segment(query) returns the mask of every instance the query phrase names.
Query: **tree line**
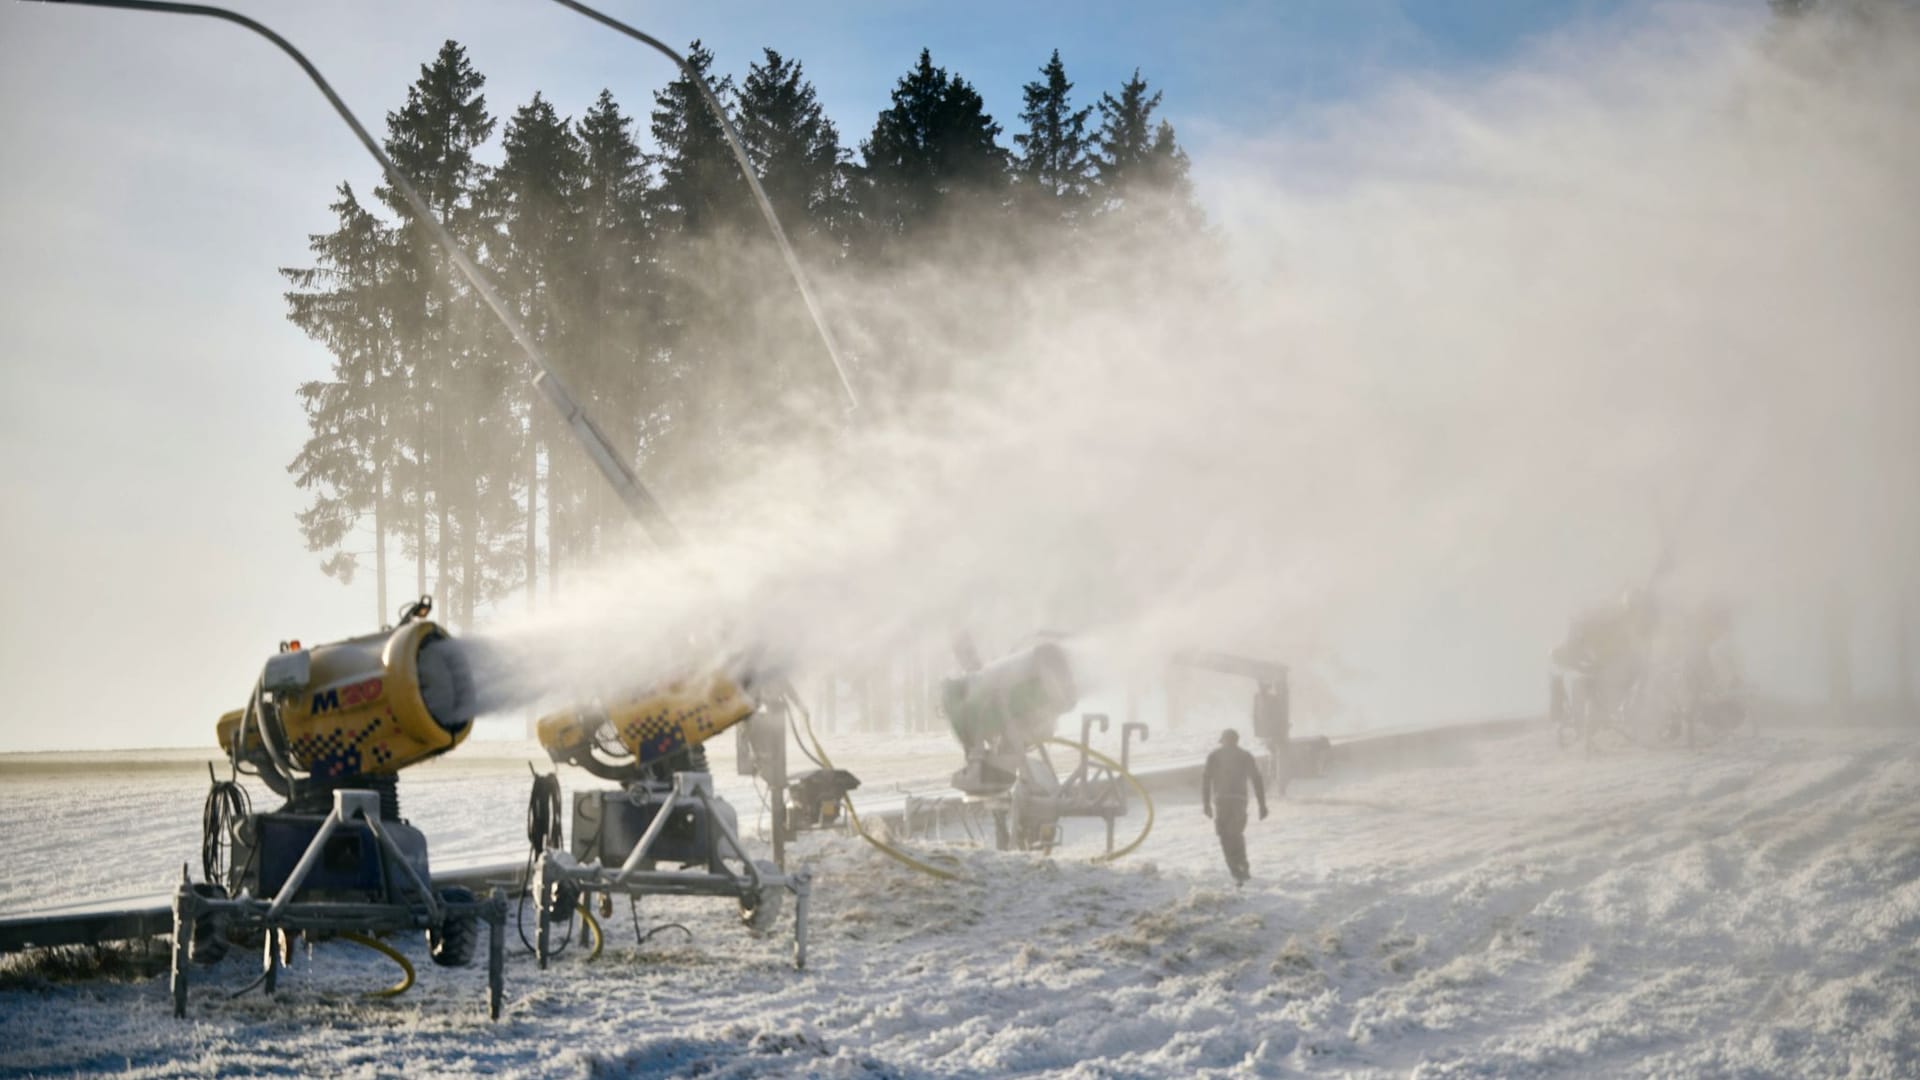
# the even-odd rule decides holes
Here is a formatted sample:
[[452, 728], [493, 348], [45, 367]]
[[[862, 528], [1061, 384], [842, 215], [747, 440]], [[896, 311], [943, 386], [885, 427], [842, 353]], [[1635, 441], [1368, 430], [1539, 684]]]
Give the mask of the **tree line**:
[[[722, 482], [732, 447], [830, 410], [835, 383], [716, 119], [685, 72], [654, 93], [643, 144], [634, 118], [605, 90], [574, 120], [539, 92], [499, 124], [463, 46], [447, 41], [386, 118], [385, 150], [484, 271], [591, 413], [651, 486], [685, 496]], [[342, 181], [330, 206], [332, 230], [310, 236], [311, 266], [284, 269], [289, 320], [331, 352], [332, 372], [297, 389], [311, 431], [288, 471], [310, 500], [297, 522], [325, 572], [349, 584], [370, 568], [381, 619], [389, 617], [388, 570], [411, 560], [417, 592], [435, 592], [449, 621], [471, 625], [477, 607], [523, 589], [530, 600], [624, 527], [623, 512], [536, 397], [522, 356], [461, 281], [395, 189], [380, 183], [366, 196]], [[687, 57], [728, 108], [756, 174], [811, 273], [828, 283], [878, 279], [966, 246], [979, 281], [1002, 280], [1009, 302], [947, 316], [955, 333], [990, 336], [1018, 303], [1007, 267], [1030, 268], [1087, 246], [1111, 249], [1206, 231], [1173, 128], [1159, 113], [1162, 98], [1140, 75], [1080, 106], [1057, 50], [1026, 86], [1010, 146], [975, 87], [922, 51], [856, 148], [846, 146], [798, 61], [766, 48], [740, 79], [711, 76], [714, 56], [696, 40]], [[942, 374], [922, 339], [944, 328], [916, 322], [915, 292], [904, 288], [887, 310], [840, 309], [861, 394], [880, 410], [938, 387]], [[498, 127], [497, 161], [482, 160]], [[936, 274], [932, 291], [959, 285]]]

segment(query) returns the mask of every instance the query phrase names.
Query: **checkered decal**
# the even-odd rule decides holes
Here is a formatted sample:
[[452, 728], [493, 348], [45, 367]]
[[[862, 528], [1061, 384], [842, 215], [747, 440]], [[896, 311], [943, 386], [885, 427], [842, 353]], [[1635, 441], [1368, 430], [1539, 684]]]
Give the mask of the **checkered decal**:
[[383, 741], [369, 748], [368, 739], [383, 723], [385, 717], [376, 715], [362, 728], [355, 732], [340, 725], [324, 731], [297, 736], [291, 740], [291, 748], [295, 762], [304, 762], [311, 777], [327, 779], [357, 775], [368, 771], [368, 757], [374, 767], [384, 767], [394, 757]]
[[682, 749], [688, 744], [683, 724], [693, 710], [671, 712], [663, 708], [630, 721], [621, 728], [620, 737], [626, 745], [635, 747], [636, 759], [640, 761], [654, 760]]

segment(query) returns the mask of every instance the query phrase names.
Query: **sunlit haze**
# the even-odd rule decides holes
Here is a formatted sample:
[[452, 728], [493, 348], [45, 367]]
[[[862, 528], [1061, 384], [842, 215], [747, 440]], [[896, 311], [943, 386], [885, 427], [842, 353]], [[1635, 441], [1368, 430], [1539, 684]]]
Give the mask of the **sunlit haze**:
[[[766, 45], [799, 60], [852, 148], [921, 50], [977, 87], [995, 119], [1015, 131], [1022, 87], [1058, 48], [1084, 105], [1140, 70], [1163, 95], [1211, 228], [1193, 245], [1061, 253], [1006, 273], [978, 234], [945, 237], [887, 273], [821, 270], [827, 312], [865, 373], [883, 369], [879, 342], [919, 339], [927, 393], [882, 395], [848, 420], [749, 423], [708, 486], [640, 465], [692, 542], [684, 559], [659, 559], [640, 538], [564, 575], [557, 597], [500, 596], [455, 630], [491, 644], [512, 707], [677, 667], [689, 640], [817, 676], [904, 652], [935, 658], [963, 625], [995, 651], [1038, 629], [1074, 632], [1094, 689], [1114, 690], [1180, 648], [1271, 656], [1298, 671], [1303, 717], [1329, 731], [1542, 711], [1548, 654], [1573, 613], [1656, 576], [1676, 593], [1728, 598], [1752, 683], [1764, 693], [1806, 698], [1825, 692], [1824, 619], [1846, 612], [1861, 695], [1895, 686], [1894, 626], [1920, 589], [1920, 221], [1911, 208], [1920, 150], [1913, 26], [1900, 21], [1882, 41], [1782, 40], [1763, 3], [1589, 4], [1355, 4], [1329, 3], [1244, 5], [1013, 5], [626, 5], [619, 15], [678, 46], [700, 38], [736, 78]], [[287, 320], [280, 267], [303, 266], [341, 180], [369, 194], [379, 171], [294, 66], [259, 39], [210, 21], [10, 3], [0, 9], [0, 444], [4, 489], [0, 750], [207, 745], [279, 641], [339, 639], [388, 621], [365, 574], [347, 586], [324, 575], [294, 521], [307, 499], [286, 471], [308, 434], [296, 387], [327, 372], [329, 355]], [[464, 44], [498, 118], [540, 93], [576, 119], [606, 86], [642, 124], [669, 65], [550, 4], [504, 3], [234, 3], [303, 47], [375, 131], [445, 39]], [[1013, 327], [986, 343], [936, 336], [984, 303]], [[389, 569], [390, 608], [413, 591], [411, 561]], [[484, 724], [482, 734], [517, 735], [518, 713]]]

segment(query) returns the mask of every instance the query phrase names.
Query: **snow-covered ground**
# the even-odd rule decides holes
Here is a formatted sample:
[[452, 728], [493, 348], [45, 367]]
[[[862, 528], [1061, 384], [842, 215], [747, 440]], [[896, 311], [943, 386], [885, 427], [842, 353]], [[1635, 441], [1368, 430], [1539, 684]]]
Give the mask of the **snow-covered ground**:
[[[608, 953], [594, 964], [569, 954], [543, 974], [523, 955], [509, 962], [506, 1016], [485, 1020], [481, 970], [435, 970], [412, 942], [420, 985], [395, 1001], [359, 997], [390, 977], [384, 959], [336, 942], [296, 959], [276, 999], [231, 994], [252, 978], [250, 957], [200, 971], [187, 1022], [172, 1020], [164, 978], [0, 989], [0, 1073], [633, 1076], [1259, 1076], [1311, 1072], [1363, 1075], [1916, 1075], [1920, 1057], [1920, 738], [1885, 728], [1742, 738], [1701, 752], [1618, 750], [1590, 762], [1556, 752], [1544, 732], [1477, 744], [1442, 764], [1302, 783], [1249, 833], [1256, 881], [1233, 889], [1193, 797], [1163, 798], [1151, 840], [1118, 867], [1091, 865], [1091, 834], [1048, 858], [953, 848], [968, 877], [957, 885], [915, 875], [854, 840], [813, 835], [798, 850], [816, 875], [811, 968], [788, 970], [785, 939], [751, 940], [721, 902], [657, 901], [642, 914], [687, 923], [694, 940], [669, 932], [638, 948], [624, 911], [612, 919]], [[79, 818], [20, 814], [9, 778], [0, 830], [14, 863], [36, 829], [54, 846], [86, 836]], [[450, 770], [430, 801], [506, 802], [506, 775], [462, 779]], [[197, 796], [122, 789], [166, 829], [197, 811]], [[66, 806], [108, 795], [104, 784], [67, 779]], [[187, 828], [164, 855], [175, 864], [193, 842]], [[406, 799], [423, 816], [430, 794], [415, 784]]]
[[[0, 916], [80, 904], [134, 901], [165, 903], [186, 862], [198, 880], [202, 806], [209, 786], [208, 762], [220, 752], [208, 750], [73, 752], [0, 755], [0, 839], [9, 854], [9, 872], [0, 877]], [[545, 773], [555, 768], [534, 742], [469, 742], [455, 751], [404, 771], [399, 780], [402, 814], [427, 835], [436, 871], [513, 861], [526, 856], [525, 822], [532, 766]], [[864, 781], [855, 796], [857, 807], [898, 806], [903, 792], [926, 796], [953, 795], [949, 778], [963, 761], [951, 735], [840, 733], [822, 736], [835, 765], [849, 769]], [[750, 836], [767, 828], [764, 797], [754, 781], [737, 773], [734, 738], [725, 735], [708, 743], [709, 765], [720, 792], [734, 803]], [[1157, 734], [1131, 749], [1136, 768], [1198, 762], [1204, 757], [1216, 729]], [[581, 770], [560, 769], [564, 791], [613, 786]], [[249, 780], [247, 784], [255, 809], [270, 809], [280, 802], [261, 783]], [[1118, 758], [1122, 750], [1116, 732], [1092, 737], [1093, 748]], [[790, 749], [789, 770], [795, 775], [814, 767], [797, 748]], [[217, 776], [229, 775], [221, 759]]]

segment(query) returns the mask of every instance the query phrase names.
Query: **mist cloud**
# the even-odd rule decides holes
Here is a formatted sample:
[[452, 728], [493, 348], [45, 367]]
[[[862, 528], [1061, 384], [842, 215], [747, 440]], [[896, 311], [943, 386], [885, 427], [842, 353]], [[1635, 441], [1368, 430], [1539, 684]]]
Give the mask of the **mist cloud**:
[[[695, 656], [748, 654], [800, 673], [848, 670], [972, 627], [991, 652], [1040, 627], [1079, 633], [1090, 668], [1115, 681], [1189, 647], [1273, 655], [1369, 721], [1390, 709], [1491, 710], [1534, 693], [1546, 650], [1572, 610], [1649, 576], [1667, 548], [1672, 588], [1720, 591], [1783, 634], [1835, 586], [1879, 601], [1914, 589], [1920, 537], [1920, 381], [1919, 232], [1911, 195], [1920, 164], [1915, 24], [1901, 13], [1753, 35], [1674, 8], [1624, 38], [1616, 28], [1558, 41], [1494, 78], [1409, 84], [1200, 161], [1218, 228], [1198, 244], [1103, 244], [1007, 264], [1000, 246], [964, 229], [916, 264], [822, 282], [841, 318], [917, 325], [919, 380], [819, 437], [776, 429], [741, 447], [723, 487], [669, 507], [694, 543], [686, 556], [624, 555], [570, 579], [559, 604], [488, 629], [530, 697], [665, 676]], [[980, 338], [943, 333], [990, 309], [1014, 329]], [[903, 358], [866, 354], [870, 373]]]

